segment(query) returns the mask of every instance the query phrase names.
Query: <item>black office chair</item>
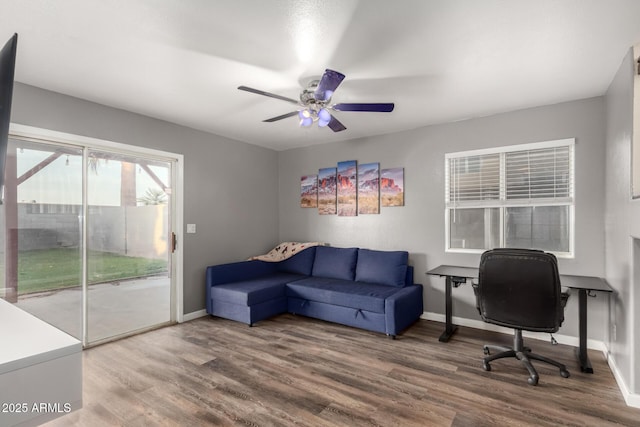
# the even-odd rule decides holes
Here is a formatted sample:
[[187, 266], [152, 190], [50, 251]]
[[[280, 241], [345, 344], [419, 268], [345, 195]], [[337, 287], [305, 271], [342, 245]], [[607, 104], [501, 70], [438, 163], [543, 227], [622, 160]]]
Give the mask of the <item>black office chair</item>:
[[[491, 371], [490, 361], [507, 357], [514, 357], [521, 361], [531, 375], [527, 383], [536, 386], [540, 377], [530, 361], [537, 360], [551, 364], [559, 368], [561, 377], [567, 378], [570, 374], [563, 364], [532, 352], [530, 348], [523, 345], [522, 330], [553, 333], [558, 331], [564, 319], [564, 308], [569, 295], [561, 293], [561, 287], [556, 259], [554, 255], [537, 250], [504, 248], [490, 250], [483, 253], [480, 262], [478, 283], [474, 285], [478, 309], [484, 321], [490, 323], [515, 329], [513, 348], [488, 344], [484, 346], [483, 370]], [[491, 350], [500, 351], [491, 355]]]

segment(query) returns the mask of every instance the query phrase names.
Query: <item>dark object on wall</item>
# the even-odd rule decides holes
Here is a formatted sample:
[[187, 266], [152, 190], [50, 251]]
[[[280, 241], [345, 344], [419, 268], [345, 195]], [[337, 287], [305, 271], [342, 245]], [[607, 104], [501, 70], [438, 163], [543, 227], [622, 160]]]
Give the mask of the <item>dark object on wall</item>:
[[0, 204], [4, 197], [4, 184], [5, 164], [9, 130], [14, 79], [18, 35], [14, 34], [11, 38], [5, 45], [0, 53]]

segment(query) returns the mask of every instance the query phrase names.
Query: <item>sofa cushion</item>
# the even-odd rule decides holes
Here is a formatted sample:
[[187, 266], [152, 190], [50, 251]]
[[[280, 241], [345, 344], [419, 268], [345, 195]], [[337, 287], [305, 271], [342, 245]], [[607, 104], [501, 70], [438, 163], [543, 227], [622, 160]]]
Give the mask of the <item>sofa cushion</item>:
[[392, 287], [383, 285], [326, 278], [310, 277], [286, 284], [286, 296], [347, 307], [373, 312], [380, 313], [385, 313], [385, 302], [386, 298], [399, 291], [396, 287]]
[[339, 248], [324, 246], [320, 246], [316, 248], [315, 258], [312, 271], [312, 276], [346, 280], [350, 281], [354, 280], [358, 252], [358, 248]]
[[361, 282], [365, 282], [397, 287], [404, 287], [406, 276], [408, 260], [408, 252], [404, 251], [382, 251], [363, 249], [359, 249], [358, 254], [355, 280]]
[[278, 263], [278, 270], [280, 271], [308, 276], [311, 276], [315, 255], [316, 247], [311, 247], [305, 249], [298, 253]]
[[210, 299], [224, 302], [247, 306], [249, 306], [285, 296], [285, 283], [290, 282], [306, 277], [306, 276], [287, 273], [277, 273], [272, 275], [260, 278], [236, 282], [231, 282], [210, 287]]

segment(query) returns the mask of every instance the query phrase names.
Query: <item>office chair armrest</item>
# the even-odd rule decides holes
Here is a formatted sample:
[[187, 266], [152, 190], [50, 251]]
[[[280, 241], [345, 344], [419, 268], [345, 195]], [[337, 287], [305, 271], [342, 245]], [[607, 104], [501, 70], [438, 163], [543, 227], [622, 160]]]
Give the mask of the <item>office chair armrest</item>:
[[560, 319], [559, 326], [563, 326], [562, 325], [564, 321], [564, 311], [568, 300], [570, 296], [568, 292], [562, 292], [560, 301], [561, 307]]
[[474, 293], [476, 300], [476, 307], [478, 311], [478, 312], [481, 316], [482, 311], [481, 313], [480, 302], [478, 296], [478, 286], [480, 285], [472, 280], [471, 283]]
[[562, 292], [561, 295], [561, 306], [563, 309], [565, 308], [570, 295], [569, 294], [568, 292]]

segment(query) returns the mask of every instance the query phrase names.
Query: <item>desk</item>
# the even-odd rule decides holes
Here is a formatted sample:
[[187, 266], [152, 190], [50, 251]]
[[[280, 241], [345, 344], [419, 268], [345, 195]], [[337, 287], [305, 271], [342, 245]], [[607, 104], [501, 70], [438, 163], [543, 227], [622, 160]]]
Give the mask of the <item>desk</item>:
[[[614, 291], [607, 282], [603, 278], [588, 276], [564, 275], [560, 274], [561, 286], [578, 290], [579, 302], [579, 346], [576, 350], [576, 355], [580, 364], [581, 371], [587, 373], [594, 373], [587, 353], [587, 296], [596, 291], [612, 293]], [[445, 277], [445, 330], [439, 338], [440, 342], [447, 342], [458, 327], [452, 323], [452, 288], [457, 287], [467, 282], [467, 280], [478, 279], [479, 268], [442, 265], [426, 272], [426, 274], [436, 276]]]

